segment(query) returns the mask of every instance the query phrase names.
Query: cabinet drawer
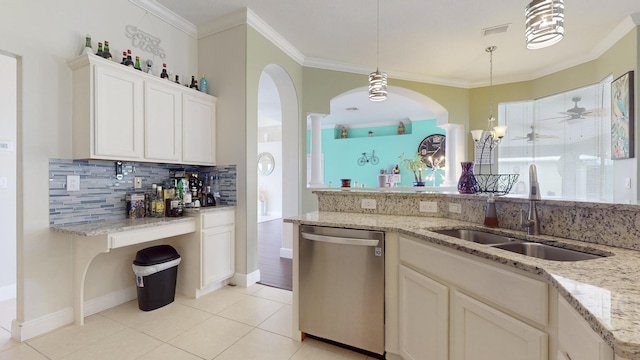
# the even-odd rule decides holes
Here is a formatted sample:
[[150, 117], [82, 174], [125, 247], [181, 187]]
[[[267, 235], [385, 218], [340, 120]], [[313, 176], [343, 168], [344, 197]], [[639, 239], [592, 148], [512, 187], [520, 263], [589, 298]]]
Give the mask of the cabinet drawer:
[[110, 249], [117, 248], [142, 243], [195, 232], [196, 228], [195, 221], [189, 221], [170, 224], [158, 225], [151, 227], [115, 233], [108, 236]]
[[542, 325], [548, 325], [548, 285], [544, 282], [540, 281], [480, 262], [422, 243], [418, 240], [413, 240], [401, 237], [399, 245], [400, 261], [429, 276], [434, 276], [524, 317]]
[[212, 227], [230, 224], [234, 224], [235, 218], [235, 211], [231, 210], [226, 211], [215, 211], [210, 213], [202, 214], [202, 228], [207, 229]]

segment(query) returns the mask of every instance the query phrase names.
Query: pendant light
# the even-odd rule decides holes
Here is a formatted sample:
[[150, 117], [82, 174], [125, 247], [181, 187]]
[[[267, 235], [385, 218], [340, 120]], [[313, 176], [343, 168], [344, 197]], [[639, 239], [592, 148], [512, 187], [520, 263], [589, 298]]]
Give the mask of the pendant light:
[[550, 46], [557, 43], [563, 39], [564, 33], [564, 0], [534, 0], [525, 8], [525, 21], [526, 31], [525, 29], [526, 44], [528, 49], [539, 49]]
[[379, 21], [380, 15], [379, 4], [380, 4], [379, 0], [377, 2], [377, 34], [376, 41], [377, 45], [376, 56], [377, 67], [375, 72], [370, 73], [368, 78], [369, 86], [369, 99], [372, 101], [382, 101], [386, 100], [387, 96], [387, 74], [379, 71]]
[[[489, 46], [484, 50], [490, 54], [490, 79], [489, 96], [490, 94], [489, 106], [488, 129], [485, 131], [488, 131], [492, 139], [492, 142], [498, 143], [505, 136], [506, 132], [507, 126], [496, 126], [492, 128], [493, 123], [496, 119], [493, 115], [493, 80], [492, 82], [493, 74], [493, 52], [498, 48], [495, 46]], [[476, 142], [480, 141], [485, 130], [472, 130], [471, 132], [473, 140]]]

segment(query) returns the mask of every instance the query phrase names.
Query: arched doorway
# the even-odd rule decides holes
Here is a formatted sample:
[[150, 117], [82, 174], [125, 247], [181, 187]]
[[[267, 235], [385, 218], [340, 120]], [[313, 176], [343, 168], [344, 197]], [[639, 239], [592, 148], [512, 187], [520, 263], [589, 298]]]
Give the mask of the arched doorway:
[[272, 64], [265, 67], [260, 78], [258, 96], [258, 136], [257, 140], [258, 158], [258, 184], [256, 204], [258, 215], [257, 236], [258, 258], [258, 268], [260, 272], [261, 283], [291, 290], [292, 225], [281, 222], [283, 217], [298, 215], [299, 209], [299, 141], [298, 100], [292, 80], [282, 67]]

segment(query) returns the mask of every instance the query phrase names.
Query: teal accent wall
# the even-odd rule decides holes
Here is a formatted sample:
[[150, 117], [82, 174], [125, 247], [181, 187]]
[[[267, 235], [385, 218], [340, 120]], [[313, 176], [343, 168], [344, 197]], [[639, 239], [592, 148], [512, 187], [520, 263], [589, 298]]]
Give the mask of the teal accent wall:
[[[357, 181], [359, 185], [364, 184], [368, 187], [377, 187], [377, 176], [382, 168], [388, 172], [399, 163], [399, 156], [404, 153], [405, 157], [409, 157], [416, 152], [421, 141], [426, 137], [433, 134], [445, 134], [444, 130], [436, 126], [436, 119], [429, 120], [413, 121], [409, 124], [405, 124], [407, 132], [403, 135], [397, 135], [397, 125], [348, 129], [348, 138], [340, 139], [340, 129], [322, 129], [322, 151], [324, 155], [324, 182], [327, 186], [331, 181], [332, 187], [340, 187], [340, 179], [347, 178], [352, 179], [352, 185]], [[362, 166], [358, 166], [358, 160], [365, 152], [369, 157], [373, 150], [379, 159], [378, 165], [373, 165], [369, 162]], [[398, 186], [413, 186], [413, 173], [400, 166], [402, 181]], [[307, 131], [307, 153], [310, 153], [310, 144], [311, 138], [310, 131]], [[444, 174], [441, 170], [442, 176], [436, 176], [436, 186], [442, 184]], [[425, 176], [431, 174], [431, 169], [424, 171]], [[373, 137], [368, 136], [369, 131], [373, 131]], [[427, 186], [432, 185], [428, 181]]]

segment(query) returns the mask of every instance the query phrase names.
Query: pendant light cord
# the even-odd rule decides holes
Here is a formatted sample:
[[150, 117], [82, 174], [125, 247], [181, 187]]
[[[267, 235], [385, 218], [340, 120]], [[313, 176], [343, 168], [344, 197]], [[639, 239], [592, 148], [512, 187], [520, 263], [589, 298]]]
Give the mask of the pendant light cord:
[[379, 30], [380, 10], [380, 1], [378, 0], [377, 3], [377, 26], [376, 24], [377, 29], [376, 38], [377, 43], [376, 58], [376, 62], [377, 62], [376, 66], [377, 72], [379, 69]]

